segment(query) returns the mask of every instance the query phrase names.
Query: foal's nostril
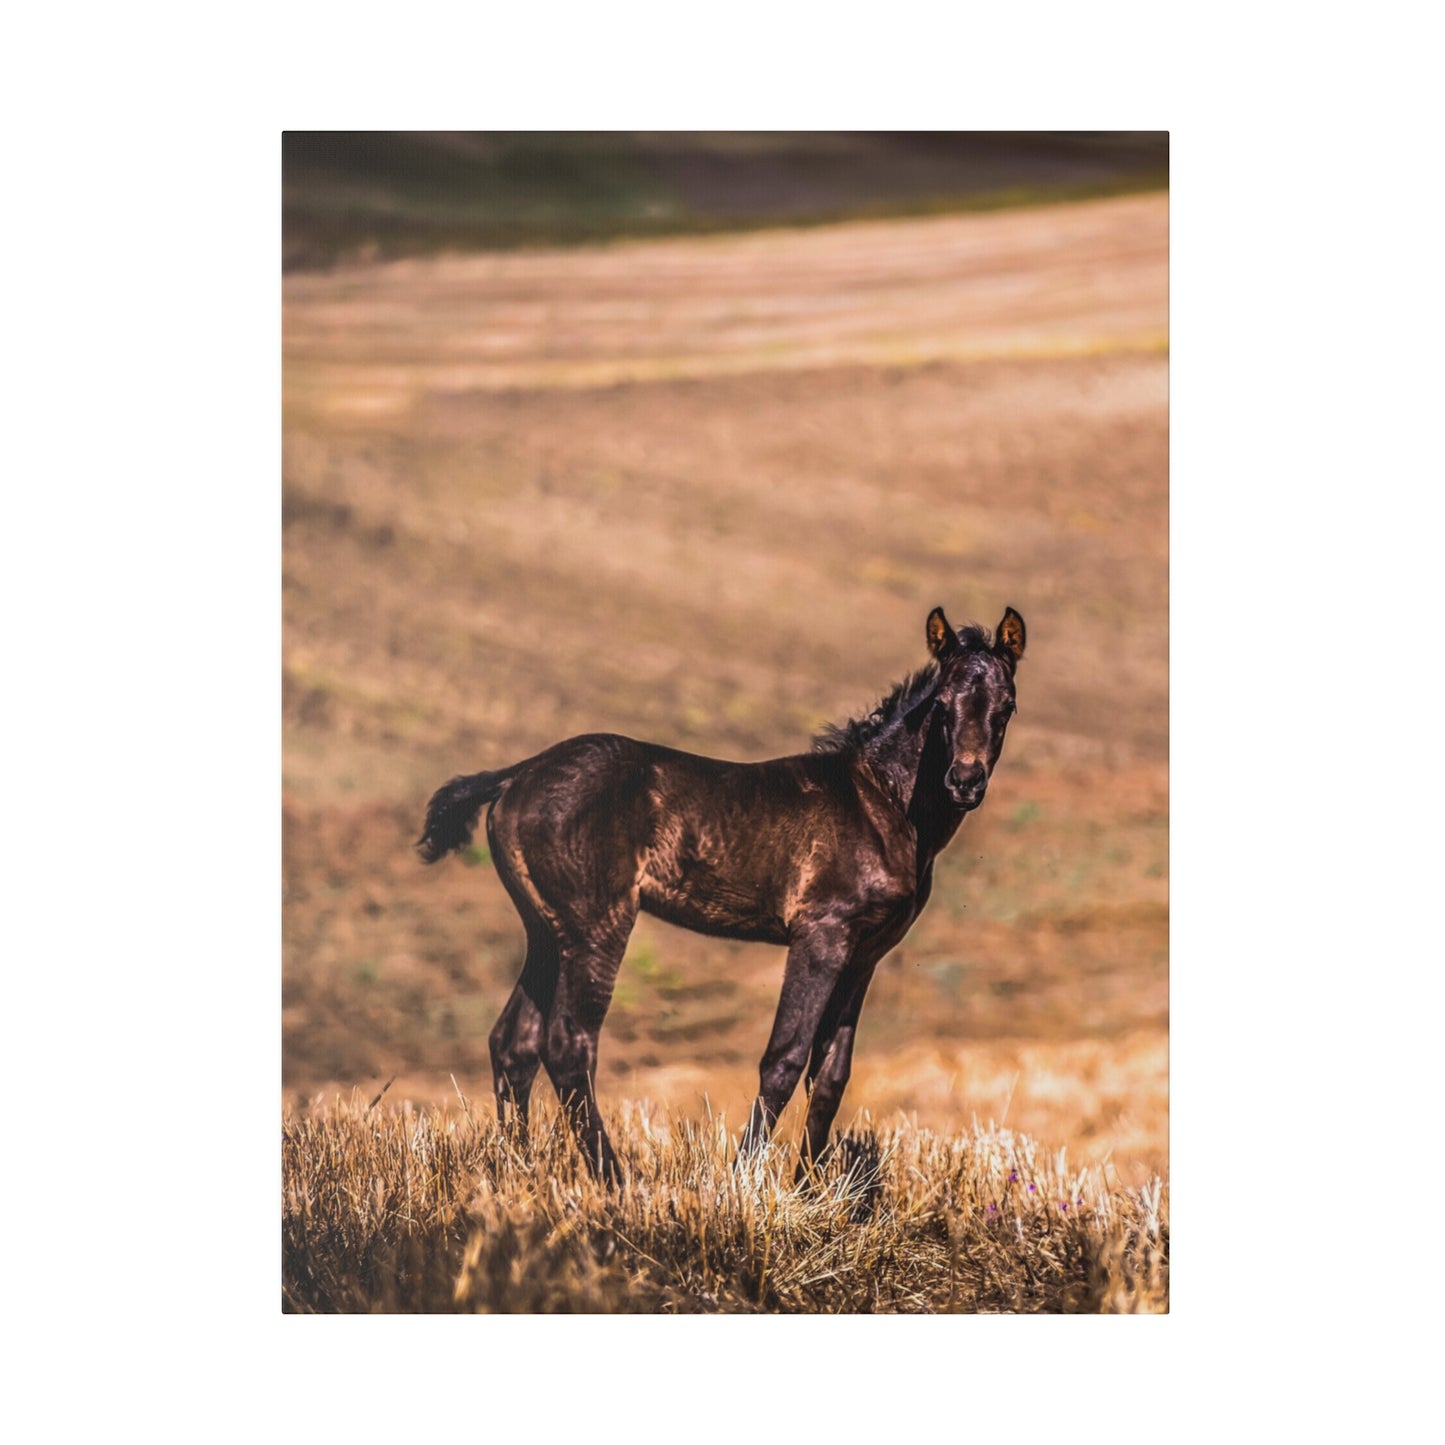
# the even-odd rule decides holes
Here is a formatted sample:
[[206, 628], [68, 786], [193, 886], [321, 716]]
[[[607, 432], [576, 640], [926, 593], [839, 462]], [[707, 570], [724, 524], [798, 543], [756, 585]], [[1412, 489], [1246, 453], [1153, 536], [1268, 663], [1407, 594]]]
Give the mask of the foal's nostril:
[[987, 775], [983, 765], [976, 763], [965, 765], [954, 763], [946, 774], [946, 782], [956, 801], [967, 806], [976, 806], [981, 799], [987, 783]]

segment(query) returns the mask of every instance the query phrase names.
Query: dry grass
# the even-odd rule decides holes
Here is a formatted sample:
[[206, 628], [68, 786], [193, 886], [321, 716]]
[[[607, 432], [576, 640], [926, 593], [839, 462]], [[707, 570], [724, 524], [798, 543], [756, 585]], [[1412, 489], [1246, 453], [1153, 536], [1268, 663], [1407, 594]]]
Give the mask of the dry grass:
[[792, 1189], [793, 1151], [783, 1144], [739, 1168], [722, 1119], [697, 1124], [638, 1104], [624, 1107], [612, 1130], [628, 1176], [622, 1192], [610, 1194], [588, 1176], [555, 1114], [544, 1116], [533, 1153], [525, 1158], [495, 1124], [466, 1110], [368, 1108], [356, 1097], [286, 1114], [283, 1127], [283, 1307], [290, 1312], [810, 1312], [1154, 1313], [1168, 1311], [1168, 1193], [1158, 1179], [1129, 1190], [1097, 1168], [1073, 1168], [1025, 1136], [992, 1127], [950, 1137], [909, 1126], [856, 1129], [845, 1136], [813, 1188]]

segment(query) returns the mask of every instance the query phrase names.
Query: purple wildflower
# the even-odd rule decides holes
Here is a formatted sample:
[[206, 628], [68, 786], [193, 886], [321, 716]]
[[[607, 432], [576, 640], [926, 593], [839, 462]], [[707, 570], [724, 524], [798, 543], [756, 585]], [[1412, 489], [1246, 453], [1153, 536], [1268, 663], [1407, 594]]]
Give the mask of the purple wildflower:
[[1029, 1192], [1036, 1192], [1036, 1185], [1033, 1183], [1029, 1183], [1028, 1188]]

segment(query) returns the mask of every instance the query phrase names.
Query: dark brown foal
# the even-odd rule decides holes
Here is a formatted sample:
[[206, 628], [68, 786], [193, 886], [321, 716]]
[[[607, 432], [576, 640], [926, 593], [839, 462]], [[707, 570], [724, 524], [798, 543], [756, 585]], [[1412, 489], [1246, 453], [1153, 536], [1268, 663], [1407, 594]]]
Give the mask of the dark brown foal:
[[740, 1142], [744, 1155], [762, 1145], [805, 1072], [810, 1095], [799, 1174], [820, 1163], [850, 1072], [855, 1029], [878, 960], [902, 939], [930, 896], [934, 860], [968, 814], [982, 803], [1015, 706], [1015, 669], [1026, 645], [1023, 619], [1009, 607], [992, 638], [977, 626], [956, 632], [937, 608], [925, 624], [931, 662], [897, 686], [868, 717], [827, 731], [808, 753], [757, 763], [731, 763], [608, 734], [575, 737], [508, 768], [453, 779], [432, 797], [419, 849], [428, 863], [469, 844], [484, 805], [492, 858], [527, 931], [527, 954], [521, 978], [489, 1038], [500, 1119], [511, 1117], [525, 1140], [530, 1090], [539, 1066], [547, 1070], [590, 1167], [610, 1184], [620, 1182], [620, 1168], [596, 1104], [595, 1079], [599, 1038], [629, 935], [639, 910], [704, 934], [785, 945], [788, 950], [780, 1001], [760, 1069], [759, 1093]]

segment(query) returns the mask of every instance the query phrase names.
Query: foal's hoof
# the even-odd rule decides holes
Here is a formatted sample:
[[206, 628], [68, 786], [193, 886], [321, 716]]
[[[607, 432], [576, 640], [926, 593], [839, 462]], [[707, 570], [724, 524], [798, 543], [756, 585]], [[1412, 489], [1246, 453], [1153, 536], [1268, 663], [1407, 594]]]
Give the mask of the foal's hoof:
[[589, 1173], [610, 1191], [620, 1191], [625, 1181], [616, 1156], [610, 1152], [599, 1156], [588, 1153], [584, 1155]]

